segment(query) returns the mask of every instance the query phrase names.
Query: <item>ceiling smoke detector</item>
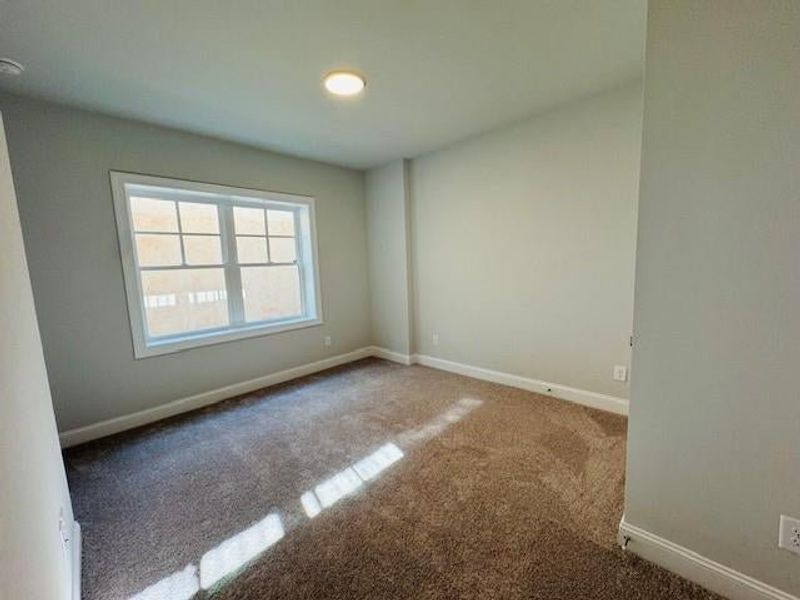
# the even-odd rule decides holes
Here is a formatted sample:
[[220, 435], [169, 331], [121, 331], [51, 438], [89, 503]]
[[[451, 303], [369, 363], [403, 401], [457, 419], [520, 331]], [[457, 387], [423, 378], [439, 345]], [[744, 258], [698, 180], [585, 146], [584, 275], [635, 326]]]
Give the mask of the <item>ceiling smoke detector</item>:
[[17, 76], [21, 74], [24, 70], [23, 65], [18, 62], [8, 58], [0, 58], [0, 76]]

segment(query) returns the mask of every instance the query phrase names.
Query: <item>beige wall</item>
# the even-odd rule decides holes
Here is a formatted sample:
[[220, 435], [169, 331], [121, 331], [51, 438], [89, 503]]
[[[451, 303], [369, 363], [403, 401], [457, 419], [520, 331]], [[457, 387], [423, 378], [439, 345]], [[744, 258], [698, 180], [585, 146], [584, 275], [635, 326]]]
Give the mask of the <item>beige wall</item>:
[[369, 278], [372, 307], [372, 330], [374, 343], [383, 348], [406, 355], [412, 353], [411, 309], [409, 259], [409, 205], [407, 172], [408, 161], [399, 160], [383, 167], [368, 171], [366, 175], [366, 189], [369, 250]]
[[21, 598], [57, 600], [70, 598], [71, 563], [59, 532], [59, 517], [63, 516], [64, 525], [71, 529], [73, 516], [57, 435], [54, 416], [26, 261], [2, 123], [0, 118], [0, 599]]
[[[612, 380], [613, 365], [628, 365], [631, 328], [641, 113], [641, 84], [635, 83], [574, 103], [414, 160], [411, 167], [412, 226], [417, 352], [472, 365], [620, 397], [628, 397], [628, 386]], [[439, 346], [431, 343], [434, 332], [439, 334]]]
[[799, 596], [800, 592], [800, 557], [777, 548], [779, 514], [800, 517], [800, 409], [797, 378], [800, 341], [800, 3], [787, 1], [649, 0], [644, 130], [637, 267], [633, 388], [629, 428], [626, 521], [748, 575]]
[[[281, 155], [172, 130], [2, 94], [0, 104], [4, 111], [26, 249], [59, 428], [66, 430], [159, 405], [163, 403], [346, 352], [371, 344], [363, 173]], [[315, 196], [324, 326], [198, 348], [170, 355], [134, 360], [109, 182], [110, 169]], [[322, 346], [325, 335], [333, 336], [333, 347]]]

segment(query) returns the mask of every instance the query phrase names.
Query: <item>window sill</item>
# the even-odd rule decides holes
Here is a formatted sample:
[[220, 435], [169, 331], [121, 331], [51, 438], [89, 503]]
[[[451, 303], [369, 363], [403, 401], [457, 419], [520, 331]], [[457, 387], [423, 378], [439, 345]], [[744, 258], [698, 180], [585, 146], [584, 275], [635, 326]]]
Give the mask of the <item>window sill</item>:
[[134, 359], [140, 359], [180, 352], [197, 348], [240, 340], [271, 335], [306, 328], [318, 326], [323, 323], [322, 318], [314, 317], [312, 318], [302, 318], [270, 324], [259, 324], [233, 329], [228, 329], [221, 331], [201, 332], [196, 334], [177, 337], [144, 343], [134, 343]]

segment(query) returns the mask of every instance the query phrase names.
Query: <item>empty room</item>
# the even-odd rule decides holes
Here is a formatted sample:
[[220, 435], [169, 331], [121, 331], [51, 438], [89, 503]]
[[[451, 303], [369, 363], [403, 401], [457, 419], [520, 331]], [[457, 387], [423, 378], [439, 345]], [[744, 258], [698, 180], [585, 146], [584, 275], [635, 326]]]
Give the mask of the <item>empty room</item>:
[[0, 0], [0, 600], [407, 599], [800, 600], [800, 260], [800, 2], [793, 0], [270, 0], [252, 1]]

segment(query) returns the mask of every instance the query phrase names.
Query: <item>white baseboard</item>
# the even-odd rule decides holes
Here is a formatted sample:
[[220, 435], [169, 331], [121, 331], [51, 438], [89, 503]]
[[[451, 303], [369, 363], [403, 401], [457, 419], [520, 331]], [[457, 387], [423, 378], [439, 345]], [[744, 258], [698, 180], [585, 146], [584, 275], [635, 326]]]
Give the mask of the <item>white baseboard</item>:
[[179, 414], [207, 406], [226, 399], [371, 356], [374, 356], [405, 365], [417, 364], [548, 395], [595, 408], [625, 415], [628, 409], [628, 401], [620, 398], [473, 366], [424, 355], [407, 355], [376, 346], [368, 346], [357, 350], [286, 370], [212, 390], [130, 414], [62, 432], [59, 436], [62, 447], [69, 447], [147, 424]]
[[797, 596], [790, 594], [703, 556], [689, 549], [626, 522], [623, 515], [619, 528], [619, 544], [624, 545], [625, 537], [629, 538], [626, 550], [634, 553], [683, 577], [732, 600], [800, 600]]
[[212, 404], [236, 396], [344, 364], [374, 355], [372, 346], [356, 350], [264, 376], [212, 390], [123, 416], [114, 418], [63, 432], [59, 436], [62, 447], [68, 447], [117, 433]]
[[408, 366], [414, 364], [414, 359], [413, 355], [399, 353], [388, 349], [377, 346], [370, 347], [373, 356]]
[[82, 572], [81, 568], [82, 554], [82, 534], [80, 525], [77, 521], [73, 521], [73, 527], [71, 551], [72, 600], [80, 600], [81, 596], [81, 576]]
[[623, 415], [628, 415], [628, 400], [608, 395], [506, 373], [459, 363], [426, 355], [414, 354], [411, 361], [426, 366], [475, 378], [502, 384], [534, 392], [552, 396], [565, 400], [598, 409]]

